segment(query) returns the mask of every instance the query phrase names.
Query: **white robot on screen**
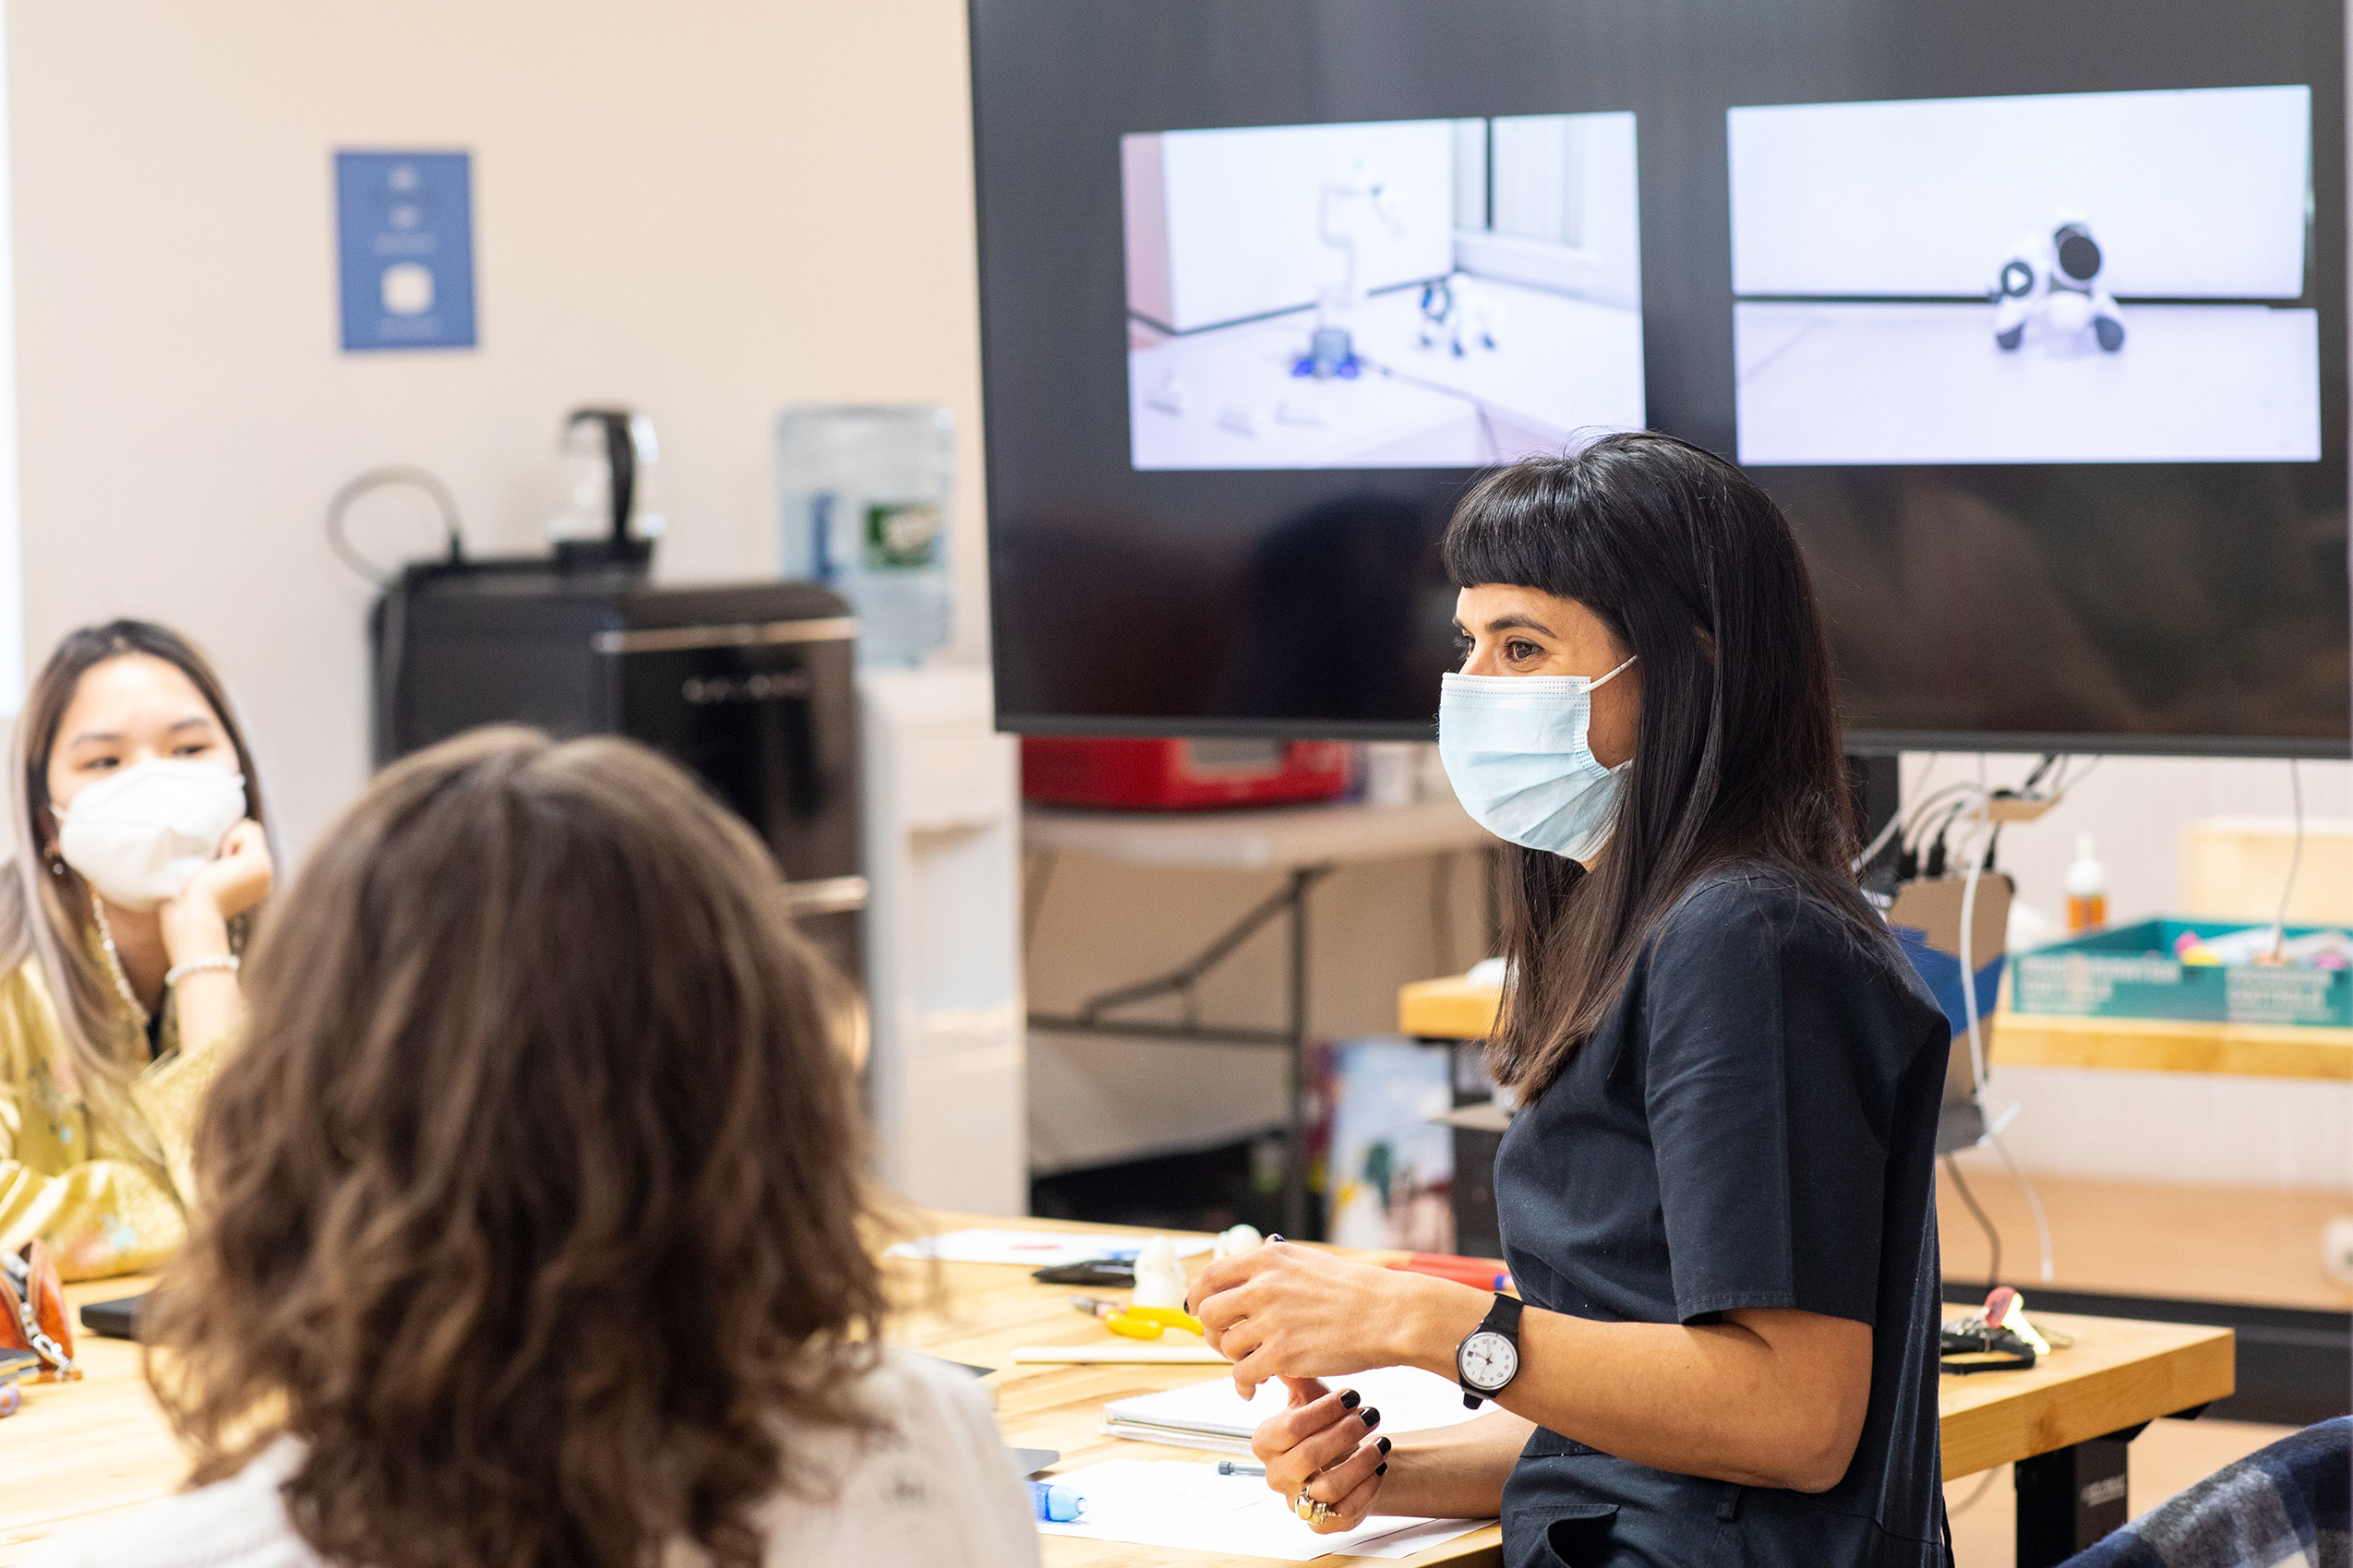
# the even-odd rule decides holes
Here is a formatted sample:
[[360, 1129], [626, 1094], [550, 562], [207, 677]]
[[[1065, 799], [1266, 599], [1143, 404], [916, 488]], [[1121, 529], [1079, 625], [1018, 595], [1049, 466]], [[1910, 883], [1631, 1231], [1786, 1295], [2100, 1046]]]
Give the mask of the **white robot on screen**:
[[2060, 213], [2047, 236], [2027, 236], [2015, 245], [2001, 267], [1991, 296], [1996, 306], [1994, 335], [1999, 350], [2017, 351], [2030, 324], [2040, 322], [2043, 329], [2067, 340], [2079, 339], [2088, 329], [2102, 351], [2116, 353], [2123, 345], [2126, 331], [2116, 301], [2101, 281], [2106, 258], [2087, 222], [2076, 214]]
[[1421, 317], [1420, 346], [1425, 349], [1447, 347], [1455, 357], [1463, 357], [1473, 346], [1492, 351], [1498, 347], [1498, 331], [1504, 317], [1503, 305], [1467, 275], [1458, 272], [1423, 282], [1420, 301]]

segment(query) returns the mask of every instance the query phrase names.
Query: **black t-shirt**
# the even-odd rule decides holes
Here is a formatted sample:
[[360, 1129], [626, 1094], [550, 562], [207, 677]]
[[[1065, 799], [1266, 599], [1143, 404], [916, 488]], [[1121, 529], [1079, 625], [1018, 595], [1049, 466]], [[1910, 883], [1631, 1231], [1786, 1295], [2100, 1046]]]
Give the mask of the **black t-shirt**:
[[1933, 1184], [1934, 1136], [1951, 1035], [1945, 1018], [1891, 943], [1879, 948], [1789, 875], [1750, 864], [1706, 875], [1658, 926], [1613, 1011], [1503, 1139], [1495, 1179], [1506, 1255], [1522, 1296], [1533, 1305], [1593, 1320], [1695, 1323], [1737, 1308], [1795, 1308], [1873, 1326], [1870, 1404], [1852, 1466], [1834, 1489], [1811, 1496], [1675, 1475], [1615, 1459], [1546, 1430], [1532, 1439], [1505, 1494], [1506, 1557], [1515, 1568], [1554, 1568], [1555, 1563], [1939, 1564], [1939, 1256]]

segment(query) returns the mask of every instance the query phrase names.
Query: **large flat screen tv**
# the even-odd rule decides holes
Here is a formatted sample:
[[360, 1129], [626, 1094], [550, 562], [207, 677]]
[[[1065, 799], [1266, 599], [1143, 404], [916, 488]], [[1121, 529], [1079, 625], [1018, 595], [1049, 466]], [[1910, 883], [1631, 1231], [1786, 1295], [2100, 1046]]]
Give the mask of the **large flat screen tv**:
[[1831, 618], [1855, 745], [2343, 756], [2348, 733], [2345, 17], [2343, 0], [1956, 0], [1935, 6], [1837, 0], [973, 0], [972, 27], [994, 658], [1001, 724], [1031, 733], [1427, 737], [1455, 644], [1435, 545], [1451, 507], [1483, 467], [1636, 425], [1675, 433], [1743, 462], [1788, 512]]

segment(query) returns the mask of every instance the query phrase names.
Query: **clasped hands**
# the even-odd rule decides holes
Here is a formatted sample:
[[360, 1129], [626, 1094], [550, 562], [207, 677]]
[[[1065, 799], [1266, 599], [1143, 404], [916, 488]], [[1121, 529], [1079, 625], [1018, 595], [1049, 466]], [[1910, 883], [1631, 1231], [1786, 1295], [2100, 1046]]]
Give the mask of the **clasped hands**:
[[1277, 1239], [1248, 1252], [1209, 1263], [1193, 1286], [1188, 1310], [1203, 1323], [1207, 1342], [1232, 1360], [1236, 1391], [1246, 1400], [1269, 1378], [1279, 1378], [1290, 1392], [1290, 1408], [1260, 1424], [1252, 1436], [1252, 1454], [1266, 1466], [1267, 1486], [1295, 1504], [1303, 1498], [1327, 1505], [1328, 1512], [1307, 1521], [1319, 1534], [1351, 1530], [1369, 1514], [1388, 1466], [1391, 1440], [1375, 1434], [1381, 1416], [1352, 1391], [1332, 1392], [1318, 1378], [1399, 1363], [1406, 1359], [1417, 1277], [1351, 1262]]

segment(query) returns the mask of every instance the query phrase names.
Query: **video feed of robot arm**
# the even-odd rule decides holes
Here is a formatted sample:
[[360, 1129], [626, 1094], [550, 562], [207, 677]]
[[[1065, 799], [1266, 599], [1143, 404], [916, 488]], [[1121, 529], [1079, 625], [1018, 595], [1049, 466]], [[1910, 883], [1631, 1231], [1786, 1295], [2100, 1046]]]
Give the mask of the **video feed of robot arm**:
[[2017, 243], [2000, 267], [1990, 298], [1995, 306], [1994, 337], [1999, 350], [2015, 353], [2023, 344], [2031, 326], [2063, 341], [2089, 330], [2103, 352], [2114, 353], [2122, 348], [2127, 334], [2117, 303], [2102, 281], [2106, 257], [2087, 221], [2074, 215], [2061, 213], [2047, 236], [2027, 236]]
[[[1360, 369], [1348, 320], [1363, 299], [1358, 270], [1358, 221], [1347, 214], [1368, 209], [1393, 235], [1401, 237], [1407, 230], [1388, 185], [1368, 160], [1359, 158], [1343, 178], [1326, 180], [1318, 193], [1318, 236], [1323, 244], [1343, 252], [1342, 280], [1323, 289], [1319, 299], [1317, 319], [1307, 353], [1298, 357], [1291, 373], [1298, 377], [1354, 378]], [[1337, 203], [1342, 221], [1335, 223]]]

